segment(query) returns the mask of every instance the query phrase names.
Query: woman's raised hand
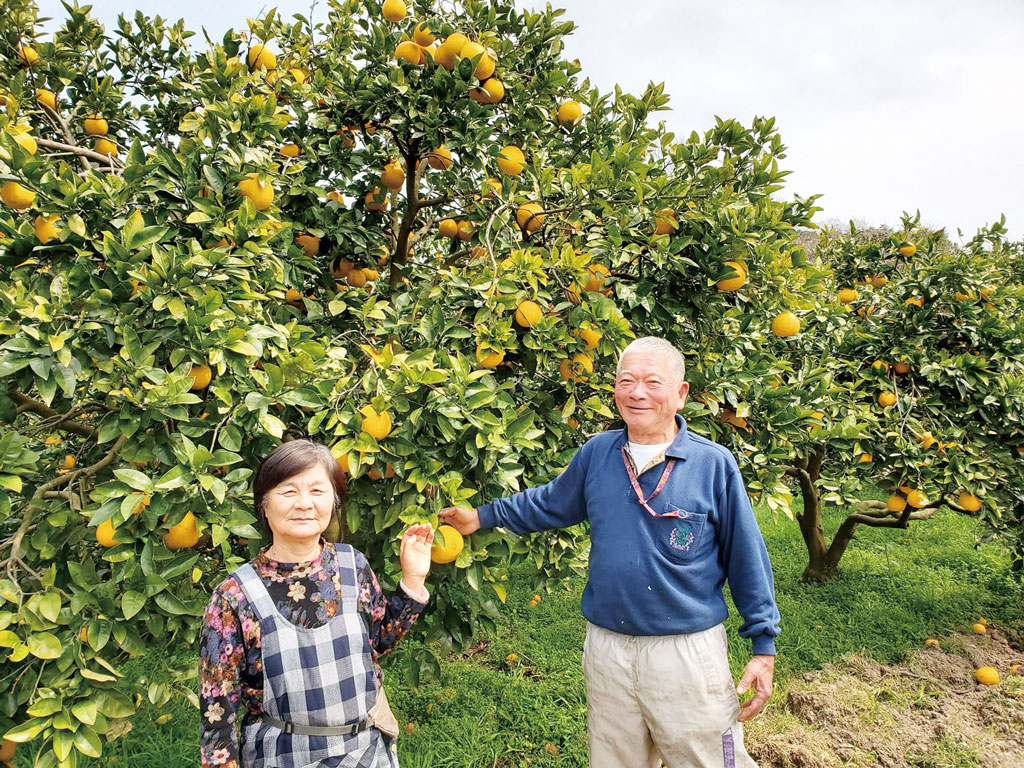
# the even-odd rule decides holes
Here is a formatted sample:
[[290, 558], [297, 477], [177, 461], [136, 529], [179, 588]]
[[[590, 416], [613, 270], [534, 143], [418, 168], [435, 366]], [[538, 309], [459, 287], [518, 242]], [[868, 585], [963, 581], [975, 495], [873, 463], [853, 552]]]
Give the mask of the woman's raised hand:
[[400, 546], [400, 562], [403, 574], [402, 579], [407, 589], [422, 594], [425, 579], [429, 572], [431, 563], [430, 557], [434, 534], [430, 524], [416, 524], [407, 529], [403, 535]]

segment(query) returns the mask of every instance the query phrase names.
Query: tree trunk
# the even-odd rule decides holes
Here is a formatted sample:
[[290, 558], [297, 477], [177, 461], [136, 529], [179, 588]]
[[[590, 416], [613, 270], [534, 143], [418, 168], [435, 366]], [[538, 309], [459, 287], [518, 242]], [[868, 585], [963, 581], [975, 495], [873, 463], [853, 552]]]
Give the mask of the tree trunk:
[[825, 449], [824, 444], [815, 449], [811, 456], [797, 460], [795, 469], [790, 474], [796, 477], [800, 485], [803, 504], [803, 510], [797, 517], [803, 539], [808, 552], [808, 564], [802, 575], [802, 580], [820, 582], [832, 577], [835, 572], [834, 567], [830, 567], [827, 556], [830, 550], [826, 545], [821, 516], [821, 499], [816, 483], [819, 477]]

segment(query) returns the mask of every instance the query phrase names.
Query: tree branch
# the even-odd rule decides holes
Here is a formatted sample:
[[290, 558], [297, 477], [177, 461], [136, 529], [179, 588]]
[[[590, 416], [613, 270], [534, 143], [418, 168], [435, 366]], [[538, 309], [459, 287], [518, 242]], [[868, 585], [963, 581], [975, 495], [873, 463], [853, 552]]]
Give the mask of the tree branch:
[[[108, 163], [119, 168], [122, 167], [121, 163], [112, 156], [103, 155], [95, 151], [77, 146], [40, 138], [36, 142], [44, 148], [71, 153], [76, 155], [84, 160], [91, 159], [101, 163]], [[91, 171], [91, 165], [85, 169]]]
[[95, 438], [99, 432], [94, 428], [74, 421], [68, 418], [68, 414], [61, 414], [40, 401], [34, 400], [18, 390], [14, 390], [8, 394], [16, 404], [18, 413], [29, 411], [37, 414], [55, 422], [55, 427], [64, 431], [81, 435], [90, 438]]
[[13, 571], [15, 565], [19, 564], [36, 578], [40, 578], [38, 574], [21, 559], [21, 544], [32, 523], [35, 511], [41, 507], [46, 494], [67, 485], [79, 477], [90, 477], [108, 465], [116, 458], [129, 438], [121, 434], [104, 457], [90, 466], [61, 475], [38, 487], [26, 506], [21, 524], [10, 540], [0, 543], [0, 549], [11, 546], [10, 556], [4, 562], [13, 581], [17, 583], [16, 575]]
[[52, 149], [63, 149], [77, 155], [85, 171], [90, 171], [91, 167], [87, 156], [82, 152], [88, 152], [105, 160], [103, 156], [82, 148], [77, 145], [68, 125], [61, 114], [55, 110], [51, 109], [47, 105], [41, 104], [44, 113], [50, 120], [56, 124], [66, 143], [62, 144], [42, 139], [36, 140], [40, 145]]

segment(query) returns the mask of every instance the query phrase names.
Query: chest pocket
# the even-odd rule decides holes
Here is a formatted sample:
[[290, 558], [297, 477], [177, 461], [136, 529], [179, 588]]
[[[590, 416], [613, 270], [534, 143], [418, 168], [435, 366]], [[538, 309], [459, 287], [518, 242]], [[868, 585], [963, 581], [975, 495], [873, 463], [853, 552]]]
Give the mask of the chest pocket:
[[683, 563], [693, 560], [697, 552], [702, 549], [707, 535], [707, 513], [686, 511], [672, 505], [666, 505], [665, 510], [678, 512], [679, 517], [661, 517], [655, 519], [655, 538], [657, 547], [665, 557], [674, 562]]

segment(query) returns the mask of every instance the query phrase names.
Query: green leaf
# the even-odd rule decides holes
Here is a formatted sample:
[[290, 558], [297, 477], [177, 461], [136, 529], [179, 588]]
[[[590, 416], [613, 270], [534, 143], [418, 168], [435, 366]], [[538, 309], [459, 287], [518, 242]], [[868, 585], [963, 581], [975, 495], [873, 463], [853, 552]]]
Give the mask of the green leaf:
[[71, 712], [73, 716], [83, 723], [90, 726], [95, 724], [97, 715], [97, 703], [95, 699], [90, 698], [76, 702], [71, 708]]
[[506, 602], [507, 594], [507, 590], [505, 584], [496, 582], [491, 584], [491, 586], [495, 592], [499, 599], [503, 604]]
[[74, 745], [77, 750], [83, 754], [90, 757], [97, 758], [101, 756], [102, 746], [99, 736], [93, 729], [87, 726], [92, 724], [91, 723], [83, 727], [76, 730], [73, 735]]
[[59, 615], [61, 604], [61, 598], [59, 594], [55, 592], [48, 592], [39, 599], [39, 613], [50, 622], [56, 622]]
[[154, 484], [151, 478], [135, 469], [122, 468], [114, 470], [114, 475], [120, 480], [125, 483], [130, 487], [136, 490], [152, 493], [154, 489]]
[[43, 632], [30, 635], [27, 642], [30, 653], [40, 659], [56, 659], [60, 657], [61, 653], [61, 645], [59, 640], [54, 634], [47, 632]]
[[146, 602], [146, 597], [142, 594], [133, 590], [129, 590], [122, 595], [121, 606], [123, 614], [126, 619], [130, 619], [136, 615], [144, 606]]
[[62, 702], [58, 697], [40, 698], [31, 706], [25, 712], [34, 717], [47, 717], [61, 710]]
[[40, 719], [28, 720], [11, 729], [4, 734], [3, 738], [16, 743], [22, 743], [30, 741], [36, 737], [41, 732], [51, 724], [51, 718]]
[[119, 691], [108, 689], [103, 691], [98, 695], [97, 704], [100, 713], [109, 718], [122, 718], [132, 715], [135, 711], [135, 707], [129, 697]]

